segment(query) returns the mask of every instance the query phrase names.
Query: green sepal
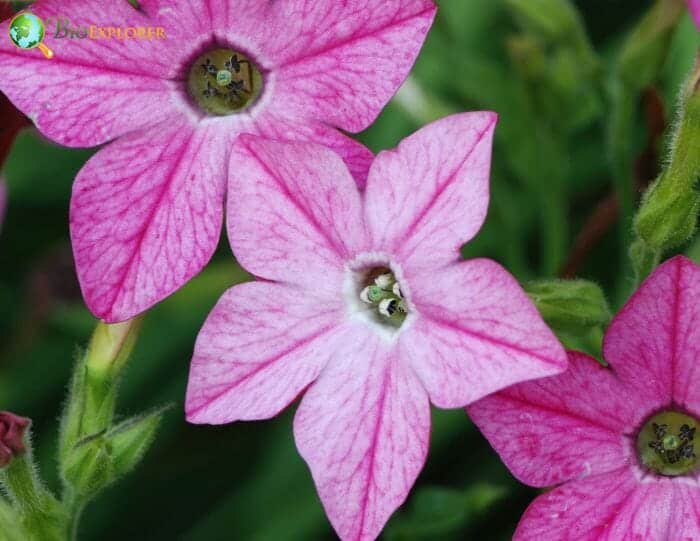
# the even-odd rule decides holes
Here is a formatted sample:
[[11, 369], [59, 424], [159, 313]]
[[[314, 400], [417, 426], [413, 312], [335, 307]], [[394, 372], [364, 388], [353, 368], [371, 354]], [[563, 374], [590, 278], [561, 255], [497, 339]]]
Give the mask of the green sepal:
[[63, 466], [62, 473], [64, 483], [71, 488], [73, 492], [82, 499], [90, 498], [111, 482], [113, 478], [112, 467], [112, 453], [109, 441], [103, 432], [85, 438], [77, 443], [69, 453]]
[[152, 444], [165, 412], [171, 406], [166, 406], [151, 413], [130, 418], [115, 426], [107, 435], [112, 449], [113, 471], [117, 478], [126, 474], [136, 467]]
[[555, 331], [563, 331], [573, 333], [583, 333], [594, 327], [606, 327], [610, 320], [611, 313], [608, 303], [602, 290], [597, 284], [584, 280], [544, 280], [529, 283], [524, 286], [526, 292], [534, 302], [543, 318]]
[[76, 361], [68, 397], [62, 417], [59, 444], [59, 460], [62, 470], [66, 471], [69, 455], [78, 443], [87, 437], [108, 430], [112, 425], [114, 418], [119, 380], [122, 372], [134, 348], [142, 323], [142, 317], [118, 324], [110, 325], [101, 322], [97, 325], [88, 348]]
[[81, 500], [87, 500], [136, 467], [152, 443], [166, 408], [162, 408], [151, 413], [130, 418], [109, 429], [85, 438], [77, 443], [68, 455], [63, 471], [64, 481]]

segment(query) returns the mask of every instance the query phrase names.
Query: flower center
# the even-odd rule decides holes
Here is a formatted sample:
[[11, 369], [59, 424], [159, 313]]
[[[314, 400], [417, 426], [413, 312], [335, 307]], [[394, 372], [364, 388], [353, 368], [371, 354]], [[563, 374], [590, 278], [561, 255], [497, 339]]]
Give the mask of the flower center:
[[375, 319], [382, 323], [398, 328], [403, 324], [408, 312], [399, 283], [389, 268], [379, 267], [370, 270], [361, 284], [362, 289], [359, 294], [360, 300], [373, 312]]
[[700, 464], [696, 452], [695, 434], [698, 421], [689, 415], [673, 411], [666, 411], [653, 416], [642, 428], [637, 438], [637, 449], [641, 462], [648, 468], [661, 475], [668, 476], [679, 476], [693, 473]]
[[190, 69], [188, 80], [188, 91], [193, 100], [208, 114], [219, 116], [225, 116], [240, 112], [252, 105], [258, 99], [263, 87], [263, 77], [257, 66], [244, 55], [236, 51], [229, 49], [220, 48], [209, 51], [197, 58]]

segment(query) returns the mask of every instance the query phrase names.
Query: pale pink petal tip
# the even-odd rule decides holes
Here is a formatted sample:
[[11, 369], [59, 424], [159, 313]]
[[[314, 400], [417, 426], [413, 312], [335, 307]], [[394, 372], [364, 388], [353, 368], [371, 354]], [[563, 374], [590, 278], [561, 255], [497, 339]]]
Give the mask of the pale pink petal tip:
[[473, 112], [452, 115], [427, 125], [402, 141], [395, 150], [381, 152], [372, 163], [367, 181], [365, 214], [374, 245], [399, 258], [407, 272], [438, 268], [460, 259], [459, 248], [473, 238], [482, 226], [488, 209], [489, 195], [489, 181], [493, 136], [498, 116], [492, 112]]
[[313, 381], [335, 353], [338, 343], [338, 323], [341, 317], [339, 306], [328, 305], [321, 298], [315, 303], [299, 303], [301, 291], [289, 286], [264, 282], [253, 282], [237, 286], [225, 293], [207, 319], [197, 339], [188, 382], [185, 410], [188, 421], [193, 423], [220, 424], [241, 420], [265, 419], [276, 415]]
[[430, 407], [426, 392], [412, 371], [380, 340], [357, 329], [354, 336], [347, 337], [336, 353], [335, 361], [327, 367], [305, 395], [294, 419], [294, 434], [299, 451], [310, 467], [320, 497], [327, 514], [340, 538], [345, 541], [372, 541], [377, 537], [393, 512], [405, 501], [426, 459], [430, 427]]
[[485, 259], [475, 259], [450, 265], [433, 274], [421, 273], [411, 280], [412, 299], [422, 316], [401, 340], [402, 354], [410, 360], [427, 389], [434, 404], [444, 408], [463, 407], [485, 396], [515, 383], [560, 373], [568, 367], [566, 353], [556, 337], [544, 322], [536, 308], [517, 282], [507, 271], [495, 262]]
[[[205, 266], [216, 248], [222, 228], [226, 165], [219, 157], [227, 154], [228, 138], [212, 128], [194, 130], [184, 122], [174, 122], [125, 136], [99, 151], [80, 171], [74, 184], [70, 210], [70, 230], [78, 277], [86, 303], [94, 314], [108, 322], [127, 320], [146, 310], [182, 286]], [[206, 145], [209, 156], [201, 156], [200, 151]]]

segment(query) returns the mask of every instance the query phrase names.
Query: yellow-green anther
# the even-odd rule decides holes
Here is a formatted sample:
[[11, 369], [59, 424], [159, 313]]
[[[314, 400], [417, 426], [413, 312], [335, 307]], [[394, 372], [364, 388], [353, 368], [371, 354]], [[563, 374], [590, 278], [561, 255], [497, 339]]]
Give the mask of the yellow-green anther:
[[393, 276], [390, 274], [383, 274], [378, 276], [375, 280], [375, 284], [380, 288], [386, 290], [390, 288], [394, 280]]

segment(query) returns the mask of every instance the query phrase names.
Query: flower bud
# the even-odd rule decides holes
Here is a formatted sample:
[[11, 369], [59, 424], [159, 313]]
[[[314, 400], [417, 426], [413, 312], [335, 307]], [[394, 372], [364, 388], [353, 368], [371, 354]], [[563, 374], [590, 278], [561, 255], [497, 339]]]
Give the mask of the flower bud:
[[0, 414], [0, 468], [7, 466], [14, 457], [26, 453], [27, 449], [25, 442], [25, 435], [27, 430], [31, 423], [30, 419], [18, 416], [10, 412], [2, 411]]
[[695, 231], [700, 204], [700, 192], [697, 184], [700, 177], [700, 153], [697, 148], [700, 141], [700, 64], [691, 75], [685, 88], [681, 116], [672, 141], [669, 165], [658, 179], [646, 192], [635, 220], [635, 232], [652, 250], [663, 252], [676, 247], [689, 239]]

